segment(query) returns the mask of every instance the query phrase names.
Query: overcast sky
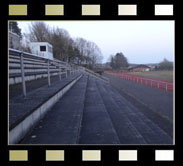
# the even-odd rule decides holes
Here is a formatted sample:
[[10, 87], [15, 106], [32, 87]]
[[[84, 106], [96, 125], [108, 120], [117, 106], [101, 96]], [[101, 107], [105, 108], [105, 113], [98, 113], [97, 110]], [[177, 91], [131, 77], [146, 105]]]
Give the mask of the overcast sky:
[[[114, 55], [118, 52], [122, 52], [127, 58], [129, 63], [135, 63], [139, 64], [150, 63], [158, 63], [165, 58], [170, 61], [174, 61], [174, 21], [44, 21], [51, 27], [59, 27], [67, 30], [72, 38], [81, 37], [94, 42], [99, 46], [102, 52], [104, 58], [103, 61], [104, 62], [108, 61], [110, 55]], [[21, 29], [23, 33], [28, 33], [28, 26], [30, 25], [30, 21], [21, 21], [17, 23]]]

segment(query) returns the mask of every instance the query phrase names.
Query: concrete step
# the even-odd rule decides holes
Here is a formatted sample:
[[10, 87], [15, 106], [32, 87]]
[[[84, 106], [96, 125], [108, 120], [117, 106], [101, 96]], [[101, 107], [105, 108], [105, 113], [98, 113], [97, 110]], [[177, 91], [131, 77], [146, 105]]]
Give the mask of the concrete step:
[[21, 143], [24, 144], [76, 144], [79, 136], [78, 136], [81, 123], [81, 120], [83, 112], [85, 97], [87, 82], [88, 76], [85, 75], [69, 90], [67, 94], [63, 95], [65, 96], [59, 100], [52, 108], [36, 127]]
[[173, 142], [172, 138], [163, 130], [156, 124], [152, 121], [135, 107], [129, 102], [121, 95], [115, 90], [112, 87], [104, 85], [105, 88], [108, 93], [114, 100], [118, 106], [122, 109], [123, 113], [131, 122], [136, 129], [142, 136], [146, 143], [151, 144], [172, 144]]
[[101, 84], [102, 83], [97, 81], [97, 85], [100, 93], [104, 102], [106, 108], [109, 114], [116, 131], [119, 137], [121, 145], [122, 144], [146, 144], [146, 142], [142, 135], [141, 135], [133, 124], [125, 114], [124, 115], [123, 107], [121, 108], [112, 97], [109, 92], [106, 88], [103, 88], [107, 85]]
[[120, 142], [117, 134], [112, 123], [107, 111], [105, 107], [105, 105], [101, 97], [97, 87], [96, 84], [96, 78], [90, 76], [89, 79], [86, 92], [86, 96], [85, 105], [83, 113], [82, 124], [80, 133], [79, 144], [119, 144]]
[[[35, 80], [30, 81], [26, 81], [26, 92], [28, 93], [33, 91], [44, 86], [48, 86], [48, 78], [46, 77], [42, 78], [39, 78]], [[21, 84], [17, 84], [9, 86], [9, 99], [11, 100], [16, 97], [21, 96], [23, 96], [22, 91], [22, 84], [20, 83]], [[60, 82], [59, 77], [57, 76], [51, 76], [50, 79], [51, 85], [54, 84], [56, 84]], [[64, 74], [62, 74], [62, 81], [66, 78]]]

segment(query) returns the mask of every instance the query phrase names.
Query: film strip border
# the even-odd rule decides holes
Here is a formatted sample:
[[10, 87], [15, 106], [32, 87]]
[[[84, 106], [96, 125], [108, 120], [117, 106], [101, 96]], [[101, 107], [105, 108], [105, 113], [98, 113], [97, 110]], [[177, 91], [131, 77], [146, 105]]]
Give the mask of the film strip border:
[[[32, 12], [31, 10], [31, 6], [30, 6], [26, 4], [9, 4], [8, 7], [8, 15], [11, 16], [27, 16]], [[65, 12], [65, 10], [68, 6], [66, 8], [64, 4], [42, 4], [42, 8], [44, 8], [44, 15], [47, 16], [62, 16], [66, 15]], [[101, 16], [102, 14], [101, 7], [103, 6], [99, 4], [81, 4], [80, 7], [80, 16]], [[117, 15], [115, 16], [138, 16], [138, 5], [136, 4], [119, 4], [116, 6], [117, 10]], [[174, 16], [174, 4], [154, 4], [154, 13], [151, 14], [154, 16]]]
[[[35, 149], [41, 153], [42, 159], [41, 157], [39, 162], [43, 163], [46, 162], [61, 162], [61, 163], [69, 161], [73, 158], [70, 154], [69, 149], [61, 150], [45, 150], [37, 148]], [[40, 4], [40, 12], [44, 18], [48, 16], [59, 16], [59, 18], [63, 18], [64, 16], [68, 16], [68, 12], [69, 5], [64, 3], [58, 4]], [[104, 160], [108, 157], [105, 150], [96, 149], [94, 150], [82, 150], [78, 149], [77, 151], [72, 151], [72, 156], [76, 152], [78, 152], [77, 156], [80, 156], [77, 161], [91, 162], [94, 161], [102, 162]], [[113, 150], [110, 154], [110, 155], [114, 155], [113, 159], [116, 163], [125, 161], [129, 162], [131, 161], [136, 162], [140, 162], [144, 159], [144, 155], [138, 150], [115, 150], [115, 153], [113, 154]], [[18, 166], [21, 162], [25, 163], [31, 160], [35, 160], [35, 155], [33, 155], [35, 148], [28, 150], [8, 150], [8, 160], [12, 165], [16, 165], [15, 163], [16, 161]], [[132, 18], [138, 18], [139, 12], [143, 7], [139, 7], [139, 4], [125, 4], [119, 3], [121, 4], [115, 4], [115, 8], [116, 10], [113, 16], [118, 17], [122, 20], [126, 15], [129, 19], [131, 16], [135, 16]], [[85, 18], [85, 16], [93, 16], [96, 18], [106, 14], [101, 10], [106, 5], [94, 3], [96, 4], [77, 4], [78, 8], [77, 10], [80, 11], [75, 15]], [[160, 16], [164, 16], [168, 18], [175, 15], [174, 10], [174, 3], [164, 4], [157, 4], [151, 5], [151, 16], [157, 18]], [[13, 16], [17, 16], [21, 19], [21, 16], [30, 16], [32, 11], [32, 7], [27, 3], [16, 4], [10, 3], [8, 6], [8, 14], [10, 19], [12, 15]], [[173, 162], [176, 157], [175, 151], [170, 148], [169, 150], [151, 150], [147, 149], [150, 154], [152, 161], [156, 162], [161, 161], [166, 161]]]
[[[69, 153], [67, 155], [67, 150], [44, 150], [46, 151], [42, 151], [44, 157], [41, 159], [44, 160], [40, 162], [42, 162], [53, 161], [51, 162], [58, 161], [63, 162], [69, 160], [73, 159], [72, 158]], [[100, 162], [105, 159], [106, 161], [107, 156], [106, 156], [102, 153], [106, 151], [102, 150], [81, 150], [79, 151], [80, 155], [80, 160], [83, 161], [96, 161]], [[118, 153], [116, 157], [114, 158], [118, 161], [115, 162], [132, 161], [140, 161], [145, 156], [140, 156], [137, 150], [118, 150], [117, 153]], [[9, 153], [9, 162], [26, 162], [30, 160], [33, 160], [32, 156], [30, 155], [28, 150], [10, 150]], [[174, 150], [155, 150], [154, 152], [154, 156], [152, 156], [152, 160], [157, 161], [170, 161], [168, 162], [174, 161]], [[114, 154], [110, 154], [111, 156]]]

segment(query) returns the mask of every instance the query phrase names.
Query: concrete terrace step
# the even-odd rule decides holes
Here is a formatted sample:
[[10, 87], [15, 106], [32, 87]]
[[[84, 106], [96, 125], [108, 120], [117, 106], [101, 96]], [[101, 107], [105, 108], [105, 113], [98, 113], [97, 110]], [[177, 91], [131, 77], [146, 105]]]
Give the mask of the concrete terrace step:
[[80, 128], [84, 105], [85, 98], [85, 94], [87, 83], [88, 76], [83, 76], [69, 91], [66, 95], [58, 101], [41, 121], [36, 127], [21, 143], [24, 144], [76, 144], [78, 139], [79, 130]]
[[18, 96], [14, 98], [9, 100], [9, 121], [10, 129], [23, 117], [30, 113], [31, 111], [37, 107], [42, 103], [49, 98], [60, 89], [64, 87], [67, 84], [76, 78], [78, 76], [73, 76], [75, 77], [70, 77], [66, 79], [64, 79], [60, 82], [55, 82], [49, 87], [46, 85], [40, 88], [30, 91], [25, 98], [21, 96]]
[[[108, 84], [87, 74], [78, 80], [72, 88], [60, 99], [59, 99], [46, 115], [39, 121], [34, 129], [29, 131], [28, 135], [21, 141], [21, 144], [172, 144], [173, 142], [171, 137], [160, 127], [139, 110], [133, 104], [128, 101], [117, 91]], [[31, 100], [40, 102], [41, 98], [39, 96], [35, 97], [30, 93], [31, 98], [25, 101], [27, 107], [31, 107], [31, 103], [29, 104]], [[43, 91], [37, 95], [43, 96], [49, 92]], [[79, 76], [70, 78], [70, 83]], [[54, 87], [50, 88], [55, 92], [56, 84]], [[15, 102], [16, 105], [19, 100], [20, 99]]]
[[27, 94], [26, 99], [21, 96], [16, 97], [12, 99], [10, 99], [9, 104], [9, 126], [10, 134], [9, 139], [10, 137], [9, 143], [12, 144], [17, 143], [39, 120], [39, 119], [43, 117], [44, 115], [62, 95], [68, 91], [69, 89], [81, 76], [80, 74], [76, 74], [78, 75], [68, 77], [68, 78], [61, 80], [63, 81], [53, 83], [49, 88], [47, 85], [32, 91], [28, 93]]
[[[28, 81], [26, 83], [26, 92], [28, 93], [39, 88], [44, 87], [42, 86], [47, 86], [48, 84], [48, 79], [47, 77], [43, 77], [36, 80]], [[9, 86], [9, 99], [11, 100], [16, 97], [20, 96], [24, 96], [22, 94], [22, 84], [20, 83], [18, 84], [16, 84]], [[60, 81], [58, 76], [50, 76], [50, 79], [51, 85], [57, 83], [55, 82], [59, 83]], [[64, 74], [60, 75], [62, 76], [62, 80], [64, 80], [66, 78]]]
[[105, 106], [97, 88], [96, 83], [96, 79], [93, 77], [89, 77], [86, 93], [85, 107], [84, 107], [82, 123], [81, 128], [79, 142], [77, 143], [82, 144], [119, 144], [120, 142], [117, 134], [114, 128], [110, 118], [106, 110]]
[[152, 121], [135, 107], [122, 96], [115, 90], [108, 86], [104, 86], [108, 94], [109, 95], [113, 98], [118, 106], [123, 109], [123, 113], [128, 118], [136, 129], [143, 137], [145, 141], [149, 144], [172, 144], [173, 142], [172, 138], [163, 130], [156, 124]]
[[133, 124], [126, 115], [123, 110], [124, 108], [123, 106], [121, 109], [114, 99], [110, 96], [109, 91], [107, 91], [104, 87], [105, 85], [100, 82], [97, 82], [97, 85], [100, 93], [104, 102], [106, 108], [109, 114], [116, 131], [119, 137], [121, 145], [122, 144], [146, 144], [146, 142], [143, 137], [138, 131]]

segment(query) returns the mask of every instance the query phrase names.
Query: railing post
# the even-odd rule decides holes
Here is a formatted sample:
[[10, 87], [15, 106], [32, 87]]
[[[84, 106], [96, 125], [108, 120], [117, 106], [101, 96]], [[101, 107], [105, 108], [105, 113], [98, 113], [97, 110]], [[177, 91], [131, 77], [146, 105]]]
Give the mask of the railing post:
[[49, 58], [47, 61], [47, 70], [48, 82], [48, 86], [50, 86], [50, 71], [49, 62]]
[[59, 63], [59, 79], [61, 82], [61, 65]]
[[65, 69], [66, 79], [67, 77], [67, 69]]
[[168, 89], [168, 83], [166, 83], [166, 92]]
[[25, 80], [24, 67], [24, 63], [23, 54], [22, 52], [20, 56], [21, 67], [21, 71], [22, 83], [22, 87], [23, 95], [25, 98], [26, 94], [26, 89]]

